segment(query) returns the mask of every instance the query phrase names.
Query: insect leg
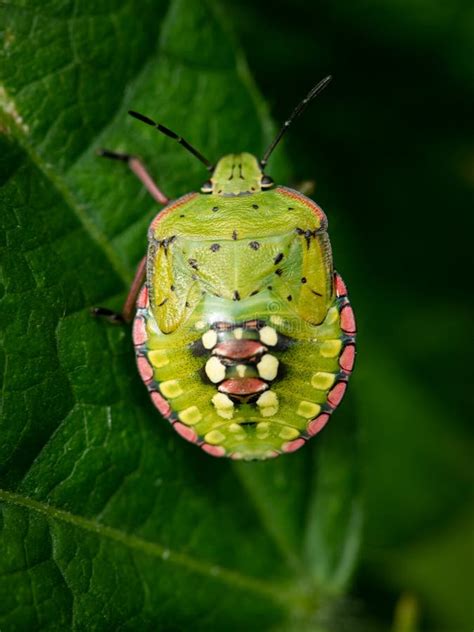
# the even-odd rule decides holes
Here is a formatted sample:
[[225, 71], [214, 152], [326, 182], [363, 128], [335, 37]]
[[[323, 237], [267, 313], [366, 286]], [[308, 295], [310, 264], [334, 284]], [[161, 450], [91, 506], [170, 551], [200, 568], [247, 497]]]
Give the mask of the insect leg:
[[165, 205], [169, 202], [169, 200], [158, 187], [139, 158], [128, 154], [123, 154], [104, 149], [97, 151], [100, 156], [110, 159], [121, 161], [126, 163], [132, 171], [140, 180], [154, 199], [160, 204]]
[[133, 319], [137, 297], [144, 282], [146, 277], [146, 256], [142, 258], [139, 264], [121, 312], [116, 312], [104, 307], [96, 307], [92, 308], [91, 312], [93, 316], [106, 318], [110, 322], [114, 324], [122, 324], [129, 323]]

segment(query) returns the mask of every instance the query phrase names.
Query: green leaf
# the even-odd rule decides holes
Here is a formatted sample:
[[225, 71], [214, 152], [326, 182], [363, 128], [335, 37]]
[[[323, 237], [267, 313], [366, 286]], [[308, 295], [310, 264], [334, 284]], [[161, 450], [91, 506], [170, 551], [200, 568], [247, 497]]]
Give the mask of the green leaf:
[[[165, 192], [173, 198], [199, 186], [205, 176], [201, 165], [175, 144], [125, 116], [129, 107], [144, 112], [177, 130], [213, 159], [230, 150], [262, 151], [274, 128], [217, 6], [185, 0], [108, 3], [51, 0], [40, 7], [34, 1], [3, 7], [0, 101], [2, 297], [1, 301], [3, 398], [0, 432], [1, 523], [0, 594], [0, 628], [5, 629], [268, 629], [285, 625], [326, 629], [318, 620], [331, 618], [333, 600], [344, 592], [356, 561], [360, 511], [357, 488], [355, 447], [357, 440], [352, 406], [348, 401], [324, 434], [299, 453], [267, 463], [245, 465], [213, 459], [180, 439], [158, 415], [136, 373], [129, 331], [91, 319], [88, 309], [95, 304], [119, 305], [146, 246], [146, 228], [157, 209], [124, 165], [99, 160], [93, 152], [101, 146], [142, 155]], [[283, 158], [275, 156], [274, 171], [282, 177], [289, 172]]]

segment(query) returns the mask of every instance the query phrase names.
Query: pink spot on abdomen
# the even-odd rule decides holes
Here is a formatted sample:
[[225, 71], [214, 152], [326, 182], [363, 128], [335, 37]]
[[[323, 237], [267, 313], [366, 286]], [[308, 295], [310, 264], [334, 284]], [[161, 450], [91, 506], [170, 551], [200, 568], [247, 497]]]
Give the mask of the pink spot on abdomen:
[[133, 326], [133, 339], [135, 346], [142, 345], [147, 339], [147, 335], [146, 331], [145, 322], [143, 318], [139, 316], [135, 318]]
[[344, 395], [347, 386], [346, 382], [339, 382], [333, 387], [329, 393], [328, 397], [328, 401], [334, 408], [338, 406], [342, 399]]
[[220, 384], [218, 390], [224, 393], [239, 396], [245, 396], [259, 393], [265, 391], [268, 387], [265, 382], [257, 378], [232, 378], [234, 379], [229, 379]]
[[213, 349], [213, 354], [235, 360], [243, 360], [251, 358], [254, 356], [267, 350], [268, 349], [259, 342], [251, 340], [241, 339], [243, 340], [228, 340], [220, 343]]
[[325, 426], [329, 419], [330, 415], [326, 413], [323, 413], [311, 421], [308, 425], [307, 431], [310, 436], [313, 436], [320, 432], [324, 426]]
[[161, 414], [165, 417], [169, 417], [171, 414], [171, 408], [167, 401], [157, 392], [155, 391], [151, 393], [151, 398], [154, 404]]
[[335, 273], [335, 285], [336, 293], [337, 297], [342, 297], [347, 295], [347, 289], [345, 284], [341, 276], [337, 273]]
[[149, 382], [153, 376], [153, 370], [147, 360], [144, 356], [137, 357], [137, 365], [139, 373], [142, 379], [145, 383]]
[[188, 441], [194, 443], [197, 441], [198, 437], [195, 431], [191, 428], [177, 421], [173, 426], [173, 427], [178, 434]]
[[341, 329], [346, 333], [351, 334], [356, 333], [356, 326], [354, 314], [351, 305], [347, 305], [342, 308], [341, 313]]
[[220, 446], [215, 446], [208, 444], [204, 443], [201, 447], [206, 452], [211, 455], [216, 457], [220, 457], [224, 456], [226, 452], [224, 448]]
[[138, 297], [136, 305], [138, 309], [144, 308], [147, 306], [148, 302], [148, 291], [146, 285], [144, 285], [141, 290]]
[[282, 446], [282, 450], [288, 453], [293, 452], [297, 450], [303, 446], [305, 444], [305, 440], [301, 438], [299, 438], [292, 441], [284, 443]]
[[355, 359], [355, 345], [347, 345], [344, 349], [340, 357], [339, 362], [341, 368], [348, 372], [352, 371]]

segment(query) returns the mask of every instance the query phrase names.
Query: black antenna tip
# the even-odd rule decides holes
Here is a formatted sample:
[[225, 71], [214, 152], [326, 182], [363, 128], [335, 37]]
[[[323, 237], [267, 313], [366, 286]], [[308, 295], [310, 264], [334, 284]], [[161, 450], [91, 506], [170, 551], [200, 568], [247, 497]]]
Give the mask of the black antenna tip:
[[329, 75], [323, 79], [316, 84], [311, 90], [307, 97], [310, 100], [316, 96], [324, 89], [325, 89], [332, 79], [332, 75]]
[[130, 110], [129, 109], [128, 114], [137, 119], [149, 125], [154, 126], [157, 124], [151, 119], [135, 111]]
[[310, 102], [324, 89], [331, 80], [332, 76], [328, 75], [314, 86], [303, 100], [295, 108], [288, 119], [284, 123], [277, 135], [265, 152], [260, 162], [261, 169], [264, 170], [270, 156], [282, 137], [290, 126], [305, 109]]

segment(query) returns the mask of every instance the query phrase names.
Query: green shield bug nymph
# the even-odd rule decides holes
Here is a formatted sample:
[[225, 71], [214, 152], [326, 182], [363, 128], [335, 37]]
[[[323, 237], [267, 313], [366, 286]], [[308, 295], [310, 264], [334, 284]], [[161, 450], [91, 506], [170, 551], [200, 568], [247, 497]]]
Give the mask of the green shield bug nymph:
[[223, 156], [214, 167], [201, 153], [172, 131], [135, 111], [129, 114], [176, 140], [203, 163], [211, 174], [199, 192], [192, 192], [169, 202], [137, 158], [104, 150], [102, 156], [126, 162], [158, 203], [165, 206], [149, 226], [147, 255], [142, 259], [121, 315], [100, 307], [92, 311], [117, 322], [134, 320], [133, 333], [138, 369], [156, 407], [180, 435], [212, 455], [243, 459], [263, 459], [294, 451], [322, 429], [344, 395], [355, 357], [355, 320], [344, 283], [333, 267], [326, 216], [316, 203], [298, 191], [276, 185], [264, 172], [269, 156], [293, 120], [329, 82], [329, 76], [317, 84], [293, 112], [260, 161], [248, 152]]

